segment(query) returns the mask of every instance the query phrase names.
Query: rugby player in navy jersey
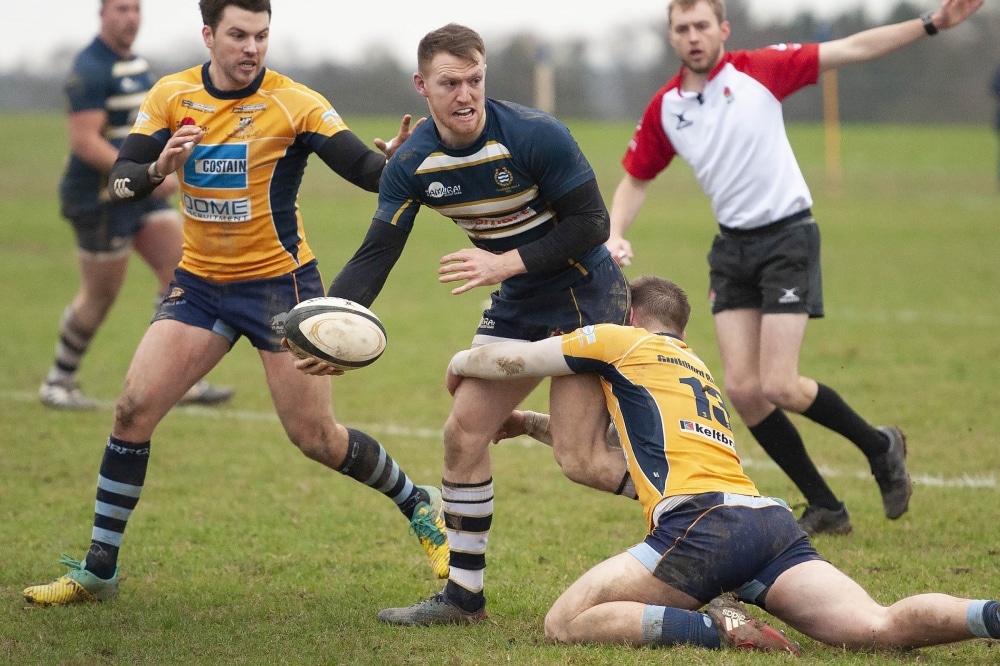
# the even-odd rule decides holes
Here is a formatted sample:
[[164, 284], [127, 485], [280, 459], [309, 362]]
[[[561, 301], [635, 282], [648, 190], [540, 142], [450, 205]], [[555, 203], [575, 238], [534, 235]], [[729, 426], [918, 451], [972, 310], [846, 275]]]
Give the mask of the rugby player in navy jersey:
[[[418, 92], [427, 99], [430, 116], [387, 163], [379, 190], [378, 208], [362, 246], [335, 279], [327, 293], [371, 305], [402, 252], [420, 206], [431, 208], [461, 228], [474, 246], [443, 254], [438, 271], [442, 284], [460, 283], [451, 292], [458, 295], [477, 287], [499, 285], [472, 338], [474, 346], [505, 340], [539, 340], [592, 323], [624, 323], [628, 308], [628, 288], [621, 271], [604, 246], [608, 236], [608, 215], [593, 170], [567, 128], [553, 117], [538, 110], [486, 97], [485, 47], [479, 34], [465, 26], [450, 24], [425, 35], [418, 47], [418, 70], [412, 79]], [[538, 378], [511, 382], [469, 380], [456, 394], [444, 431], [443, 500], [451, 552], [449, 581], [441, 593], [410, 608], [385, 610], [378, 617], [397, 624], [431, 624], [474, 621], [485, 617], [484, 570], [493, 511], [494, 491], [488, 448], [493, 434], [511, 411], [539, 384]], [[609, 425], [603, 410], [581, 413], [575, 407], [601, 392], [595, 377], [555, 378], [550, 389], [555, 458], [570, 479], [602, 490], [635, 496], [620, 451], [602, 447], [585, 450]], [[300, 360], [299, 367], [308, 372], [324, 372], [324, 363]]]
[[[82, 359], [116, 299], [124, 281], [129, 258], [133, 248], [150, 267], [158, 280], [158, 297], [165, 295], [174, 270], [181, 257], [181, 217], [166, 199], [178, 190], [177, 177], [166, 178], [150, 197], [140, 202], [112, 202], [107, 193], [108, 175], [120, 147], [135, 120], [141, 102], [155, 81], [147, 61], [133, 53], [132, 46], [140, 26], [140, 0], [102, 0], [100, 14], [101, 28], [94, 40], [76, 56], [65, 88], [69, 106], [68, 129], [71, 152], [60, 187], [61, 211], [75, 229], [81, 284], [71, 303], [65, 308], [60, 323], [55, 358], [38, 392], [42, 404], [59, 409], [94, 409], [99, 405], [81, 391], [76, 375]], [[227, 401], [233, 394], [232, 387], [214, 386], [201, 379], [183, 396], [181, 403], [215, 404]]]
[[[873, 599], [862, 587], [819, 555], [783, 501], [761, 495], [742, 469], [726, 405], [711, 372], [683, 339], [691, 307], [681, 287], [661, 277], [643, 276], [633, 280], [631, 326], [595, 325], [538, 342], [509, 342], [458, 352], [449, 365], [446, 384], [452, 392], [472, 377], [507, 381], [582, 373], [599, 373], [604, 395], [588, 408], [613, 413], [649, 532], [642, 542], [588, 570], [558, 598], [545, 618], [545, 636], [559, 643], [596, 643], [647, 646], [684, 645], [800, 654], [800, 646], [747, 611], [743, 602], [757, 605], [809, 637], [836, 647], [857, 650], [922, 647], [977, 638], [1000, 638], [1000, 605], [994, 600], [970, 600], [937, 593], [912, 595], [885, 607]], [[544, 433], [524, 429], [525, 416], [546, 416], [515, 411], [498, 437], [528, 434], [550, 444]]]
[[808, 533], [846, 534], [852, 530], [849, 513], [811, 461], [800, 434], [785, 412], [797, 413], [845, 437], [864, 454], [879, 488], [885, 516], [894, 521], [908, 510], [912, 488], [905, 461], [906, 441], [896, 426], [874, 426], [855, 411], [833, 388], [799, 373], [799, 357], [809, 319], [824, 316], [819, 228], [811, 212], [812, 199], [787, 137], [782, 116], [782, 100], [801, 88], [816, 83], [821, 72], [882, 57], [909, 44], [960, 24], [981, 6], [984, 0], [944, 0], [937, 10], [909, 20], [817, 44], [781, 44], [758, 50], [726, 52], [725, 45], [731, 30], [722, 0], [671, 0], [667, 7], [669, 40], [682, 63], [681, 70], [652, 97], [622, 160], [626, 172], [615, 191], [611, 208], [611, 237], [607, 244], [614, 256], [632, 259], [632, 245], [623, 236], [642, 208], [650, 182], [678, 155], [690, 164], [713, 208], [719, 226], [709, 254], [711, 301], [728, 398], [759, 444], [796, 485], [808, 502], [799, 524]]

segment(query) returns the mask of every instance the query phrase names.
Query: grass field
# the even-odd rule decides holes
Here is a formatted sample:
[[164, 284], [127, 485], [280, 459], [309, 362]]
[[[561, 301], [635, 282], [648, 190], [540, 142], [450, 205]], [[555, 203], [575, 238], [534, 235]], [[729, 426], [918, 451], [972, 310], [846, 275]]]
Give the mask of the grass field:
[[[62, 117], [49, 114], [0, 115], [0, 268], [4, 324], [0, 347], [0, 536], [5, 556], [0, 572], [0, 664], [414, 664], [765, 664], [784, 658], [682, 649], [645, 649], [547, 646], [541, 623], [549, 604], [586, 568], [642, 539], [645, 528], [637, 504], [572, 485], [562, 477], [547, 448], [519, 440], [493, 448], [496, 509], [486, 575], [491, 620], [478, 627], [409, 629], [385, 626], [374, 618], [380, 608], [411, 603], [439, 589], [399, 513], [380, 495], [306, 460], [287, 442], [272, 410], [257, 355], [242, 341], [209, 378], [239, 387], [233, 403], [221, 409], [175, 408], [155, 433], [148, 481], [123, 543], [121, 595], [103, 605], [44, 609], [24, 605], [21, 588], [57, 576], [60, 551], [82, 558], [89, 543], [96, 475], [113, 405], [131, 355], [150, 317], [154, 283], [142, 262], [134, 264], [124, 292], [82, 366], [81, 384], [107, 407], [94, 413], [61, 413], [42, 408], [35, 393], [51, 359], [58, 317], [78, 285], [71, 230], [59, 216], [55, 192], [66, 151]], [[996, 410], [1000, 355], [1000, 198], [995, 187], [996, 138], [988, 127], [844, 127], [841, 182], [827, 182], [820, 126], [792, 127], [791, 138], [813, 190], [823, 235], [826, 318], [810, 324], [801, 369], [837, 389], [875, 423], [897, 423], [909, 434], [915, 490], [910, 512], [894, 523], [885, 520], [864, 459], [849, 443], [803, 419], [797, 419], [811, 452], [851, 510], [855, 534], [814, 540], [822, 554], [857, 579], [881, 602], [932, 589], [975, 599], [1000, 596], [1000, 488], [1000, 423]], [[374, 433], [418, 482], [439, 482], [442, 454], [439, 431], [450, 405], [442, 377], [451, 353], [468, 345], [486, 290], [455, 297], [435, 280], [438, 257], [468, 242], [446, 219], [424, 211], [402, 260], [373, 308], [389, 330], [389, 349], [376, 365], [335, 380], [333, 400], [339, 420]], [[714, 229], [710, 210], [685, 165], [677, 164], [657, 182], [630, 237], [637, 253], [628, 274], [663, 273], [688, 288], [695, 309], [687, 339], [713, 369], [720, 369], [706, 297], [705, 255]], [[352, 190], [317, 162], [308, 170], [300, 200], [311, 242], [329, 281], [359, 244], [374, 208], [374, 196]], [[848, 654], [789, 632], [804, 645], [810, 664], [994, 664], [1000, 662], [1000, 642], [978, 641], [908, 653]], [[618, 160], [633, 130], [628, 124], [568, 123], [596, 168], [608, 202], [621, 172]], [[801, 503], [802, 498], [738, 424], [737, 441], [748, 470], [762, 491]], [[394, 134], [395, 119], [347, 119], [364, 139]], [[544, 394], [529, 398], [532, 408], [544, 408]]]

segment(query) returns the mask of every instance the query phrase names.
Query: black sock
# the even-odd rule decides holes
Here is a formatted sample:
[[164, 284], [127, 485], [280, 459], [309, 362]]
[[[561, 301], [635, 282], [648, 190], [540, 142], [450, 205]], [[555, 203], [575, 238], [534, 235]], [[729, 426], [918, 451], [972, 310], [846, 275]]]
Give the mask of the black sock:
[[888, 438], [871, 425], [853, 410], [840, 396], [836, 391], [822, 384], [818, 384], [818, 391], [815, 400], [801, 415], [845, 437], [857, 446], [865, 455], [870, 460], [884, 454], [889, 448]]
[[408, 519], [412, 519], [416, 507], [419, 503], [429, 501], [429, 496], [425, 491], [416, 486], [376, 440], [365, 433], [351, 428], [347, 428], [349, 439], [347, 456], [337, 471], [377, 490], [393, 500], [401, 511]]
[[777, 408], [757, 425], [748, 429], [765, 451], [786, 474], [803, 494], [810, 505], [833, 510], [841, 509], [842, 504], [832, 492], [808, 455], [800, 435], [794, 425], [783, 411]]
[[475, 592], [466, 589], [453, 580], [449, 580], [446, 585], [444, 592], [449, 601], [469, 613], [473, 613], [481, 609], [484, 605], [486, 601], [484, 594], [482, 590]]
[[138, 501], [143, 486], [149, 460], [150, 442], [132, 443], [109, 436], [100, 468], [91, 545], [85, 561], [85, 569], [102, 578], [111, 578], [115, 573], [122, 537], [128, 520]]

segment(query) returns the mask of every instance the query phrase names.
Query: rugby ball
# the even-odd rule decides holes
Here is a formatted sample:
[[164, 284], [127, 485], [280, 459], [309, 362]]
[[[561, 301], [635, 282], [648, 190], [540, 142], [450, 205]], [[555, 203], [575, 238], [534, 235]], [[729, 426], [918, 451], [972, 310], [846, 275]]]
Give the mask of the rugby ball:
[[367, 366], [377, 360], [385, 350], [387, 341], [385, 329], [378, 317], [368, 309], [350, 300], [334, 297], [318, 297], [301, 302], [289, 312], [284, 324], [285, 337], [291, 350], [301, 358], [313, 357], [327, 362], [343, 370], [349, 370]]

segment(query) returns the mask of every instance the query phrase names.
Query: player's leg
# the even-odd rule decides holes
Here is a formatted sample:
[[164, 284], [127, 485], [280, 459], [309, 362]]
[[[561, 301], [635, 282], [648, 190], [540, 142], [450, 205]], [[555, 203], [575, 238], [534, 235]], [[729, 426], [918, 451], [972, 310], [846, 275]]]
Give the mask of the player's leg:
[[[144, 201], [146, 213], [142, 216], [142, 224], [135, 234], [133, 241], [136, 252], [149, 266], [156, 277], [158, 285], [157, 302], [166, 295], [182, 254], [182, 218], [177, 210], [167, 206], [162, 200], [152, 198]], [[234, 395], [233, 387], [214, 385], [200, 378], [185, 394], [178, 403], [182, 404], [216, 405], [227, 401]]]
[[687, 645], [713, 649], [736, 648], [747, 650], [800, 654], [799, 647], [764, 622], [752, 616], [741, 603], [727, 595], [713, 599], [704, 611], [699, 611], [702, 602], [659, 580], [630, 553], [623, 553], [598, 564], [570, 586], [555, 602], [545, 618], [545, 631], [547, 639], [561, 643], [586, 643], [658, 646]]
[[449, 545], [451, 550], [449, 580], [442, 592], [408, 607], [383, 609], [378, 615], [380, 620], [394, 624], [409, 625], [456, 624], [477, 622], [485, 618], [484, 570], [486, 566], [486, 550], [493, 517], [494, 493], [488, 448], [493, 436], [509, 414], [540, 383], [538, 378], [504, 381], [491, 381], [473, 378], [464, 378], [455, 392], [453, 406], [444, 429], [445, 460], [442, 483], [444, 513]]
[[80, 285], [70, 304], [65, 308], [59, 323], [59, 337], [57, 341], [54, 360], [39, 390], [40, 400], [48, 406], [67, 409], [94, 409], [98, 404], [80, 392], [76, 376], [83, 358], [119, 293], [125, 277], [131, 247], [128, 232], [116, 232], [110, 206], [106, 205], [96, 210], [70, 218], [76, 237]]
[[106, 443], [100, 467], [90, 548], [83, 563], [65, 557], [62, 562], [70, 567], [70, 571], [51, 583], [27, 588], [23, 596], [30, 602], [46, 605], [56, 605], [109, 599], [118, 593], [118, 557], [125, 529], [143, 489], [151, 449], [150, 440], [155, 426], [197, 378], [212, 368], [230, 348], [230, 341], [211, 330], [166, 318], [151, 324], [135, 352], [116, 406], [112, 431]]
[[554, 456], [566, 477], [575, 482], [610, 493], [624, 493], [634, 498], [634, 486], [626, 476], [628, 472], [626, 459], [620, 446], [611, 446], [608, 441], [609, 417], [603, 392], [598, 375], [583, 374], [552, 377], [550, 388], [551, 427]]
[[290, 440], [307, 457], [380, 492], [393, 501], [410, 523], [411, 530], [424, 548], [436, 576], [446, 579], [448, 571], [448, 547], [441, 510], [440, 492], [437, 488], [416, 485], [379, 442], [365, 432], [342, 425], [335, 420], [330, 398], [331, 378], [304, 374], [294, 367], [292, 353], [259, 350], [272, 399], [281, 422]]
[[[696, 611], [703, 603], [659, 580], [630, 553], [622, 553], [596, 565], [585, 573], [560, 595], [546, 615], [544, 625], [546, 637], [550, 640], [561, 643], [589, 643], [647, 645], [664, 645], [663, 631], [655, 631], [658, 623], [647, 621], [645, 614], [656, 615], [656, 607], [667, 607], [687, 611]], [[694, 618], [696, 623], [701, 623], [700, 618]], [[658, 620], [664, 618], [661, 610]]]
[[[851, 531], [849, 518], [843, 504], [833, 493], [809, 456], [797, 429], [783, 410], [771, 403], [763, 393], [761, 386], [762, 347], [765, 343], [761, 334], [763, 318], [759, 309], [741, 308], [720, 311], [715, 316], [715, 326], [725, 379], [725, 388], [729, 400], [762, 448], [786, 474], [803, 494], [812, 510], [808, 509], [810, 521], [801, 526], [808, 532], [846, 533]], [[816, 516], [824, 519], [813, 525]]]
[[799, 413], [813, 421], [842, 435], [856, 445], [866, 456], [881, 491], [885, 513], [891, 520], [900, 517], [908, 508], [911, 486], [905, 466], [905, 440], [900, 429], [890, 426], [875, 428], [854, 411], [833, 389], [799, 373], [798, 360], [808, 318], [824, 316], [820, 262], [820, 236], [818, 226], [810, 220], [795, 224], [766, 237], [762, 242], [761, 254], [771, 259], [763, 265], [760, 281], [762, 309], [760, 372], [763, 394], [780, 408]]
[[827, 562], [817, 560], [799, 564], [781, 574], [773, 584], [766, 597], [766, 610], [801, 632], [815, 639], [831, 645], [853, 649], [876, 647], [912, 648], [959, 641], [977, 637], [1000, 638], [1000, 617], [996, 601], [972, 601], [935, 593], [910, 596], [886, 607], [875, 602], [861, 586]]

